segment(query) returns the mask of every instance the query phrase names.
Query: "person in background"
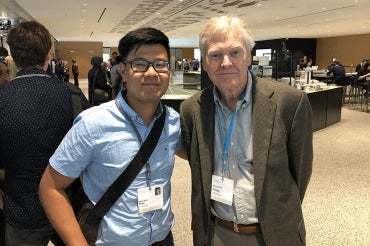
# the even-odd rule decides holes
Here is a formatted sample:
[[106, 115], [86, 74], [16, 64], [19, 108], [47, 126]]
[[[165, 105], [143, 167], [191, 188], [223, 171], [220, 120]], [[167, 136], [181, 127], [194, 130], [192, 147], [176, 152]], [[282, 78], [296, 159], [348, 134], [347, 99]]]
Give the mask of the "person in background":
[[[110, 70], [108, 68], [108, 63], [103, 61], [101, 64], [101, 68], [103, 72], [104, 72], [106, 77], [105, 79], [108, 84], [111, 85], [110, 76]], [[112, 62], [112, 64], [116, 63], [114, 62], [116, 61]]]
[[355, 72], [357, 73], [363, 66], [367, 61], [368, 63], [368, 60], [364, 58], [360, 63], [356, 65]]
[[223, 16], [216, 18], [212, 18], [201, 30], [199, 38], [202, 61], [202, 69], [206, 71], [213, 85], [185, 100], [180, 106], [181, 128], [184, 144], [191, 169], [192, 181], [192, 220], [193, 242], [195, 246], [224, 246], [233, 244], [254, 246], [269, 245], [299, 246], [305, 244], [305, 228], [301, 205], [311, 176], [313, 156], [312, 136], [312, 110], [306, 93], [280, 83], [273, 83], [269, 80], [255, 77], [248, 69], [252, 61], [251, 52], [255, 43], [245, 21], [235, 17]]
[[9, 55], [9, 54], [8, 50], [4, 47], [0, 46], [0, 57], [4, 57], [4, 58]]
[[342, 64], [341, 64], [339, 60], [335, 60], [332, 65], [328, 70], [327, 75], [329, 75], [333, 74], [334, 77], [332, 82], [334, 82], [334, 84], [343, 85], [345, 76], [345, 69]]
[[65, 82], [69, 82], [69, 71], [68, 64], [67, 62], [63, 62], [63, 81]]
[[369, 62], [365, 62], [362, 67], [358, 72], [356, 76], [357, 80], [357, 84], [361, 86], [365, 91], [364, 96], [367, 97], [369, 96], [369, 94], [370, 80], [365, 79], [369, 77], [370, 77], [370, 67]]
[[198, 71], [199, 67], [199, 60], [195, 58], [193, 58], [193, 60], [191, 62], [191, 66], [193, 71]]
[[51, 71], [54, 75], [55, 73], [55, 69], [57, 62], [55, 58], [53, 58], [50, 62]]
[[111, 57], [108, 59], [107, 64], [107, 68], [110, 72], [110, 69], [114, 66], [116, 61], [116, 56], [119, 54], [115, 51], [114, 51], [111, 53]]
[[[19, 70], [13, 80], [0, 88], [0, 159], [5, 171], [4, 194], [5, 237], [7, 246], [32, 245], [47, 245], [49, 241], [56, 233], [43, 210], [38, 195], [38, 188], [41, 178], [49, 159], [65, 135], [71, 127], [73, 122], [72, 99], [70, 91], [66, 84], [49, 76], [46, 71], [51, 55], [52, 42], [50, 33], [43, 25], [34, 21], [26, 21], [13, 27], [7, 35], [7, 41], [13, 58]], [[88, 102], [81, 91], [80, 96], [83, 109], [89, 107]]]
[[310, 71], [309, 69], [311, 68], [312, 64], [312, 59], [310, 58], [305, 57], [307, 58], [304, 61], [306, 62], [301, 62], [300, 65], [300, 70], [303, 71]]
[[299, 61], [299, 64], [300, 70], [304, 71], [304, 68], [307, 67], [308, 58], [307, 56], [303, 56]]
[[92, 98], [92, 94], [94, 89], [100, 89], [108, 93], [111, 99], [112, 95], [112, 89], [110, 85], [107, 84], [108, 80], [106, 71], [107, 70], [102, 67], [103, 62], [103, 58], [99, 56], [95, 56], [91, 58], [91, 60], [92, 68], [89, 70], [88, 75], [88, 84], [89, 100], [92, 105], [93, 105]]
[[187, 59], [183, 59], [183, 65], [184, 71], [189, 71], [190, 67], [190, 65]]
[[[171, 210], [170, 191], [170, 178], [173, 170], [175, 150], [182, 147], [181, 142], [180, 121], [178, 113], [171, 108], [161, 104], [160, 99], [168, 89], [170, 74], [169, 60], [170, 56], [169, 38], [159, 30], [148, 27], [133, 30], [127, 33], [119, 42], [119, 51], [122, 58], [120, 69], [123, 78], [127, 84], [127, 89], [119, 93], [116, 99], [83, 112], [75, 121], [73, 127], [50, 159], [50, 164], [47, 168], [40, 183], [40, 199], [49, 218], [66, 245], [88, 245], [77, 222], [70, 203], [66, 198], [65, 189], [77, 178], [82, 177], [82, 183], [84, 191], [93, 204], [97, 202], [116, 178], [125, 170], [152, 128], [155, 120], [165, 112], [166, 116], [163, 130], [158, 143], [148, 162], [131, 184], [103, 218], [100, 223], [96, 245], [165, 246], [173, 246], [173, 240], [171, 230], [174, 224], [174, 216]], [[157, 200], [159, 206], [155, 208], [153, 198], [143, 205], [148, 205], [148, 211], [142, 211], [138, 204], [144, 202], [145, 198], [138, 194], [144, 191], [148, 191], [150, 186], [152, 192], [159, 191], [164, 196]]]
[[5, 59], [8, 65], [8, 68], [10, 72], [10, 79], [16, 78], [15, 77], [18, 70], [16, 65], [11, 55], [8, 55]]
[[75, 86], [79, 86], [78, 75], [79, 77], [79, 70], [78, 65], [76, 61], [77, 60], [72, 60], [72, 72], [74, 80], [74, 84]]
[[114, 58], [116, 59], [115, 64], [110, 70], [111, 77], [112, 93], [112, 98], [115, 99], [123, 85], [122, 77], [120, 71], [120, 67], [121, 57], [122, 56], [118, 55]]
[[65, 77], [64, 69], [64, 65], [62, 61], [62, 58], [58, 58], [58, 62], [56, 64], [54, 70], [55, 68], [55, 74], [58, 79], [62, 81], [64, 81], [64, 75]]
[[[5, 245], [5, 224], [3, 208], [4, 208], [4, 202], [3, 195], [4, 197], [3, 190], [3, 183], [5, 179], [4, 165], [3, 164], [0, 158], [0, 245]], [[9, 70], [4, 56], [0, 56], [0, 87], [6, 84], [10, 81], [10, 70]]]
[[10, 71], [7, 64], [6, 59], [4, 56], [0, 56], [0, 86], [1, 86], [9, 82], [11, 78], [10, 77]]

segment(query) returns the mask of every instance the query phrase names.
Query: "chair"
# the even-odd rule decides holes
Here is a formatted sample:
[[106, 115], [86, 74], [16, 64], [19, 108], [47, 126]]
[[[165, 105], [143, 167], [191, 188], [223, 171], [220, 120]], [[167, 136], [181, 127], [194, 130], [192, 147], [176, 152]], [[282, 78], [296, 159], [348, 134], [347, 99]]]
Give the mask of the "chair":
[[[349, 92], [348, 88], [351, 84], [352, 79], [353, 81], [353, 76], [345, 76], [342, 84], [343, 88], [343, 94], [342, 103], [345, 104], [345, 100], [348, 95], [349, 97]], [[349, 104], [349, 101], [348, 102]]]
[[363, 89], [359, 84], [358, 86], [356, 76], [351, 76], [350, 79], [350, 88], [348, 96], [348, 103], [352, 106], [356, 105], [357, 107], [360, 103], [361, 107], [361, 111], [362, 109], [362, 99], [363, 95], [362, 91]]

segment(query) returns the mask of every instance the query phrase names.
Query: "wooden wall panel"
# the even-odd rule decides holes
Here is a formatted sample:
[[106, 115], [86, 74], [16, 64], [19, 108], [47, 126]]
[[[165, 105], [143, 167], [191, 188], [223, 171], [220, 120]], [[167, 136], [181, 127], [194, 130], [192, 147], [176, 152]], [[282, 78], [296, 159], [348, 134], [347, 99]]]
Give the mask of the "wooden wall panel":
[[102, 58], [103, 52], [103, 42], [58, 42], [56, 52], [56, 59], [60, 58], [64, 61], [67, 61], [70, 72], [70, 82], [73, 82], [73, 78], [71, 66], [72, 66], [72, 59], [76, 60], [79, 67], [79, 78], [83, 79], [87, 77], [88, 72], [92, 66], [90, 62], [93, 56], [101, 56]]
[[316, 62], [320, 69], [325, 69], [331, 62], [333, 57], [337, 59], [345, 66], [347, 72], [351, 72], [355, 70], [355, 66], [362, 61], [363, 57], [364, 58], [370, 59], [370, 34], [364, 34], [360, 35], [355, 35], [338, 37], [322, 38], [317, 39], [317, 43], [316, 56], [317, 62]]
[[194, 57], [194, 48], [182, 48], [182, 55], [183, 59], [187, 59], [189, 63], [191, 62]]

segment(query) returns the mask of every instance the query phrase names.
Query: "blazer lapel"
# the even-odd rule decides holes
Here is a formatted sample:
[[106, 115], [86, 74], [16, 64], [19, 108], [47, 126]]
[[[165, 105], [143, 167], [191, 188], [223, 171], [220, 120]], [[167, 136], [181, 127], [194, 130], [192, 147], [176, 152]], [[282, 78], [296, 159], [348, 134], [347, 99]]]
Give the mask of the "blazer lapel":
[[[196, 116], [196, 129], [199, 133], [195, 135], [198, 136], [199, 152], [200, 164], [201, 162], [200, 169], [203, 186], [204, 197], [210, 197], [211, 193], [211, 188], [213, 168], [214, 148], [214, 119], [215, 111], [213, 93], [213, 88], [212, 86], [205, 90], [204, 90], [198, 102], [200, 105], [199, 115]], [[210, 199], [206, 199], [207, 207], [209, 213], [210, 213], [211, 203]]]
[[276, 110], [276, 105], [273, 101], [269, 99], [273, 93], [269, 88], [264, 87], [260, 88], [257, 82], [254, 79], [253, 88], [253, 121], [252, 119], [253, 125], [252, 129], [253, 135], [253, 160], [255, 173], [254, 177], [255, 181], [255, 190], [257, 206], [261, 203], [261, 197], [265, 176], [266, 169], [267, 165], [267, 160], [270, 142], [272, 131]]

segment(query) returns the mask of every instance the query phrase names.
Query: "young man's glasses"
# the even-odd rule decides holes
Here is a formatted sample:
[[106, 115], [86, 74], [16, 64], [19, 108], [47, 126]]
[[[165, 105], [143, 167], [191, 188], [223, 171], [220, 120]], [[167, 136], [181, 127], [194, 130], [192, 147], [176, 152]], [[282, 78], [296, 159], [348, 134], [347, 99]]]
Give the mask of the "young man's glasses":
[[160, 60], [155, 60], [152, 62], [149, 61], [144, 59], [139, 59], [135, 60], [123, 62], [125, 64], [130, 64], [133, 71], [134, 72], [140, 73], [145, 72], [149, 69], [149, 66], [152, 66], [157, 73], [167, 73], [169, 70], [169, 63], [168, 61]]

